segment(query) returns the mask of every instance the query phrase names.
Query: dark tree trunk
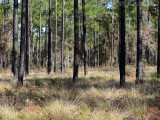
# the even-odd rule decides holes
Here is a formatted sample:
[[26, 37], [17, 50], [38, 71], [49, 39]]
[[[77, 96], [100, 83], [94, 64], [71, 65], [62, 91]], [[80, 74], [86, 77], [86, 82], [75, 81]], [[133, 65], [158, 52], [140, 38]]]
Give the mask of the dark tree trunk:
[[117, 57], [118, 55], [118, 65], [120, 62], [119, 55], [120, 55], [119, 51], [120, 51], [119, 45], [120, 39], [120, 29], [119, 31], [120, 28], [118, 24], [118, 42], [117, 47], [118, 45], [118, 50], [117, 55], [118, 53]]
[[157, 76], [160, 77], [160, 3], [159, 5], [159, 10], [158, 23], [158, 44], [157, 57]]
[[[105, 37], [105, 46], [104, 49], [105, 49], [105, 66], [107, 66], [107, 48], [106, 47], [107, 47], [107, 35], [106, 35], [106, 37]], [[107, 34], [107, 33], [106, 33]]]
[[131, 63], [131, 47], [130, 34], [130, 16], [129, 18], [129, 31], [128, 44], [129, 49], [128, 62], [130, 66]]
[[96, 68], [96, 32], [94, 32], [94, 65]]
[[13, 67], [12, 65], [13, 68], [15, 79], [14, 83], [17, 83], [18, 77], [18, 0], [14, 0], [14, 8], [13, 17], [14, 15], [13, 24], [13, 64], [12, 62]]
[[40, 1], [40, 22], [39, 35], [39, 66], [38, 64], [39, 67], [39, 71], [41, 67], [41, 0]]
[[30, 49], [30, 45], [29, 36], [28, 38], [29, 34], [28, 36], [29, 32], [28, 29], [29, 31], [28, 26], [28, 0], [26, 0], [26, 44], [25, 57], [25, 75], [29, 75], [29, 55]]
[[31, 68], [33, 68], [33, 59], [34, 47], [33, 34], [32, 29], [33, 31], [33, 27], [32, 14], [32, 0], [30, 0], [30, 34], [31, 48], [30, 56], [31, 60]]
[[48, 74], [52, 73], [51, 72], [52, 66], [52, 0], [49, 0], [49, 27], [48, 40]]
[[19, 71], [18, 82], [18, 86], [22, 86], [23, 84], [24, 69], [24, 65], [25, 55], [25, 46], [26, 32], [26, 1], [24, 0], [22, 0], [22, 13], [21, 17], [22, 15], [21, 20], [21, 36], [20, 51], [20, 58]]
[[98, 50], [97, 61], [97, 65], [99, 68], [99, 30], [98, 32]]
[[83, 38], [83, 31], [82, 18], [80, 16], [80, 29], [81, 33], [80, 31], [81, 35], [81, 63], [83, 66], [84, 62], [84, 45], [83, 41], [84, 43]]
[[90, 66], [90, 52], [91, 52], [89, 48], [88, 51], [88, 58], [87, 56], [88, 62], [88, 66]]
[[61, 48], [61, 72], [64, 73], [64, 2], [66, 1], [63, 0], [63, 1], [62, 5], [63, 3], [62, 10], [62, 38], [61, 45], [62, 43]]
[[[4, 36], [5, 46], [4, 44], [5, 48], [7, 47], [7, 4], [6, 0], [4, 0]], [[6, 59], [7, 53], [6, 49], [5, 49], [4, 53], [3, 64], [4, 69], [8, 68], [7, 67], [7, 63]]]
[[113, 63], [114, 51], [114, 0], [112, 0], [112, 36], [111, 49], [111, 69], [113, 67]]
[[74, 0], [74, 38], [75, 36], [74, 45], [74, 63], [73, 78], [73, 83], [77, 82], [78, 80], [78, 75], [79, 61], [79, 32], [78, 17], [78, 0]]
[[[146, 13], [146, 22], [147, 34], [148, 38], [149, 36], [149, 30], [148, 32], [149, 28], [149, 10], [148, 12], [149, 8], [149, 0], [147, 0], [147, 4]], [[149, 39], [146, 40], [147, 42], [145, 50], [145, 56], [148, 64], [149, 64], [149, 60], [150, 62], [149, 57], [150, 59], [149, 54], [150, 54], [149, 49]]]
[[44, 53], [45, 61], [45, 65], [46, 67], [47, 57], [47, 23], [48, 25], [47, 20], [47, 14], [48, 16], [47, 11], [47, 6], [45, 6], [45, 15], [46, 13], [45, 22], [46, 22], [45, 25], [45, 40]]
[[134, 61], [134, 66], [136, 63], [136, 39], [135, 26], [135, 17], [134, 19], [134, 34], [133, 45], [133, 49]]
[[38, 35], [39, 35], [37, 30], [36, 44], [36, 65], [38, 69], [38, 62], [39, 64], [38, 59]]
[[88, 54], [87, 56], [87, 46], [86, 33], [86, 21], [85, 8], [85, 0], [82, 0], [82, 4], [83, 18], [83, 41], [84, 55], [84, 75], [87, 75], [88, 74], [87, 63], [88, 63], [87, 58]]
[[142, 38], [142, 0], [137, 0], [137, 63], [136, 78], [136, 84], [143, 83], [143, 59], [142, 57], [143, 53]]
[[55, 35], [56, 33], [55, 38], [55, 53], [54, 66], [54, 72], [57, 72], [57, 0], [55, 1], [56, 3], [55, 9], [55, 13], [56, 25], [56, 32]]
[[119, 39], [120, 39], [119, 44], [119, 62], [120, 78], [120, 87], [125, 87], [125, 53], [126, 55], [125, 50], [125, 0], [119, 0], [119, 6], [120, 4], [119, 9], [119, 31], [120, 29], [119, 34], [120, 34]]

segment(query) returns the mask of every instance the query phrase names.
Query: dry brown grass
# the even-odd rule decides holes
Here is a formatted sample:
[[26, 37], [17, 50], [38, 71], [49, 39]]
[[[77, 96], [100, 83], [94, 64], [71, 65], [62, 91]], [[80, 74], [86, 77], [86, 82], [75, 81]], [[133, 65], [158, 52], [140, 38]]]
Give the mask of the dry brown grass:
[[9, 70], [5, 71], [1, 71], [0, 76], [0, 119], [7, 120], [22, 120], [20, 119], [29, 120], [44, 120], [48, 119], [55, 120], [120, 120], [124, 119], [128, 120], [133, 119], [147, 119], [151, 120], [160, 118], [160, 112], [159, 114], [160, 104], [159, 98], [160, 92], [160, 80], [156, 76], [155, 72], [156, 68], [154, 67], [146, 67], [144, 70], [144, 84], [142, 85], [135, 86], [135, 67], [127, 66], [126, 74], [126, 78], [127, 86], [125, 89], [119, 89], [119, 74], [118, 69], [114, 69], [110, 71], [105, 68], [90, 69], [88, 75], [84, 77], [82, 67], [80, 70], [79, 78], [79, 82], [75, 85], [73, 85], [72, 80], [72, 69], [68, 69], [64, 75], [59, 73], [55, 74], [53, 73], [48, 76], [45, 70], [38, 71], [36, 70], [32, 71], [28, 77], [25, 77], [24, 86], [16, 90], [12, 85], [13, 76]]

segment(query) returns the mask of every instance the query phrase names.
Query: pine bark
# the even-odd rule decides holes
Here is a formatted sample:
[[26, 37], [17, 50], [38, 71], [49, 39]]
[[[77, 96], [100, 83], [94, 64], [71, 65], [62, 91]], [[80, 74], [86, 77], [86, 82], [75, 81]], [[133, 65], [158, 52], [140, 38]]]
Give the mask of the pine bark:
[[49, 26], [48, 39], [48, 74], [50, 74], [52, 69], [52, 0], [49, 0]]
[[98, 50], [97, 59], [97, 65], [99, 68], [99, 30], [98, 33], [98, 44], [97, 42], [98, 46]]
[[39, 64], [38, 57], [38, 36], [39, 34], [37, 30], [36, 44], [36, 65], [38, 69], [38, 62]]
[[[6, 0], [4, 0], [4, 25], [3, 23], [4, 27], [4, 31], [3, 35], [4, 33], [4, 37], [5, 45], [4, 43], [5, 49], [7, 45], [7, 4]], [[6, 49], [5, 50], [3, 58], [3, 66], [5, 70], [7, 67], [7, 62], [6, 55], [7, 57]]]
[[75, 36], [74, 41], [74, 62], [73, 77], [73, 83], [77, 82], [78, 80], [78, 75], [79, 61], [79, 32], [78, 17], [78, 0], [74, 0], [74, 38]]
[[30, 44], [31, 48], [30, 54], [31, 62], [31, 68], [33, 68], [33, 59], [34, 47], [33, 34], [32, 29], [33, 31], [33, 25], [32, 16], [33, 18], [32, 13], [32, 0], [30, 0], [30, 38], [31, 46]]
[[[106, 47], [107, 47], [107, 35], [106, 35], [106, 37], [105, 37], [105, 46], [104, 46], [104, 49], [105, 49], [105, 66], [107, 66], [107, 48]], [[107, 34], [107, 33], [106, 33]]]
[[86, 33], [86, 20], [85, 7], [85, 0], [82, 0], [82, 4], [83, 18], [83, 46], [84, 50], [83, 48], [84, 52], [83, 51], [84, 55], [84, 75], [87, 75], [88, 73], [87, 62], [88, 64], [87, 58], [88, 54], [87, 56], [87, 46]]
[[56, 32], [55, 35], [56, 33], [55, 38], [55, 53], [54, 66], [54, 72], [57, 72], [57, 0], [54, 1], [56, 2], [55, 9], [55, 13], [56, 25], [55, 24], [56, 28]]
[[96, 68], [96, 32], [94, 32], [94, 65]]
[[[148, 38], [149, 36], [149, 0], [147, 0], [147, 4], [146, 13], [146, 23], [147, 33]], [[150, 53], [149, 48], [149, 39], [146, 39], [147, 43], [146, 42], [145, 55], [148, 65], [150, 63], [150, 59], [149, 61], [150, 58], [150, 54], [149, 56]]]
[[157, 57], [157, 76], [160, 77], [160, 3], [159, 5], [159, 10], [158, 23], [158, 44]]
[[65, 2], [64, 4], [65, 1], [63, 0], [63, 1], [62, 5], [63, 3], [62, 8], [62, 35], [61, 48], [61, 72], [64, 73], [64, 6]]
[[40, 22], [39, 35], [39, 66], [38, 64], [39, 67], [39, 71], [41, 67], [41, 0], [40, 1]]
[[129, 31], [128, 44], [129, 49], [128, 62], [130, 66], [131, 63], [131, 46], [130, 33], [130, 16], [129, 18]]
[[119, 9], [119, 31], [120, 29], [119, 34], [120, 34], [119, 39], [120, 39], [119, 42], [119, 62], [120, 78], [120, 87], [125, 87], [125, 54], [126, 56], [125, 49], [125, 0], [119, 0], [119, 6], [120, 4]]
[[111, 49], [111, 69], [113, 67], [113, 63], [114, 51], [114, 0], [112, 0], [112, 36]]
[[137, 0], [137, 63], [136, 78], [136, 84], [142, 84], [143, 82], [143, 56], [142, 58], [143, 54], [142, 37], [142, 0]]
[[45, 6], [45, 16], [46, 14], [45, 20], [46, 24], [45, 22], [45, 40], [44, 53], [45, 61], [45, 65], [46, 67], [47, 59], [47, 23], [48, 25], [47, 17], [48, 13], [47, 15], [47, 6]]
[[16, 83], [18, 79], [18, 0], [14, 0], [14, 7], [13, 18], [14, 16], [13, 23], [13, 65], [12, 63], [13, 67], [12, 65], [13, 68], [15, 80], [14, 82]]
[[21, 36], [20, 51], [20, 56], [19, 71], [18, 82], [18, 86], [22, 86], [23, 84], [24, 69], [24, 65], [25, 55], [25, 46], [26, 32], [26, 1], [24, 0], [22, 0], [22, 11], [21, 15], [22, 13], [21, 17], [22, 15], [21, 20]]
[[25, 75], [29, 75], [29, 60], [30, 50], [30, 46], [29, 35], [28, 22], [28, 0], [26, 0], [26, 44], [25, 57]]

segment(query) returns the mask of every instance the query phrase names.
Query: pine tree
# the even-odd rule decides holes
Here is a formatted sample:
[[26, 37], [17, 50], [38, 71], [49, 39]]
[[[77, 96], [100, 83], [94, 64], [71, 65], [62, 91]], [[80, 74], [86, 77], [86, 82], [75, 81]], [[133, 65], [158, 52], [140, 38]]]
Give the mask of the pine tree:
[[119, 62], [120, 78], [120, 87], [125, 87], [125, 53], [126, 55], [125, 50], [125, 0], [119, 0], [119, 6], [120, 4], [119, 9], [119, 35], [120, 33], [119, 40], [120, 38], [119, 43]]
[[84, 75], [87, 75], [88, 74], [87, 63], [88, 63], [87, 58], [88, 58], [87, 55], [88, 57], [87, 53], [88, 49], [87, 51], [87, 46], [86, 33], [86, 21], [85, 8], [85, 0], [82, 0], [82, 4], [83, 18], [83, 43], [82, 41], [83, 45], [84, 50], [83, 48], [84, 52], [83, 51], [84, 55]]
[[137, 62], [136, 77], [136, 84], [143, 83], [143, 57], [142, 59], [143, 53], [142, 38], [142, 0], [137, 0]]
[[78, 75], [79, 61], [79, 32], [78, 17], [78, 0], [74, 0], [74, 62], [73, 77], [73, 81], [74, 83], [78, 81]]
[[16, 84], [18, 77], [18, 0], [14, 0], [14, 10], [13, 14], [14, 18], [13, 19], [13, 61], [12, 65], [14, 66], [12, 66], [13, 68], [15, 79], [14, 83], [15, 82]]
[[18, 86], [22, 86], [23, 84], [24, 69], [24, 65], [25, 55], [25, 46], [26, 32], [26, 4], [27, 4], [25, 0], [22, 0], [22, 10], [21, 17], [22, 15], [21, 20], [21, 36], [20, 51], [20, 58], [19, 71], [18, 82]]
[[51, 72], [52, 66], [52, 0], [49, 0], [49, 26], [48, 39], [48, 74], [52, 73]]

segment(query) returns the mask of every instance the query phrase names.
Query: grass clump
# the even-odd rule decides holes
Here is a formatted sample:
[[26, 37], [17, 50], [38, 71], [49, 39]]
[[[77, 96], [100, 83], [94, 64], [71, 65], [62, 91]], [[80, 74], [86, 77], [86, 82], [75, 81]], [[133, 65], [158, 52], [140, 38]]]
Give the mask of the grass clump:
[[92, 68], [87, 76], [84, 76], [82, 71], [80, 68], [80, 75], [78, 83], [75, 86], [72, 82], [72, 71], [70, 70], [64, 74], [56, 73], [58, 74], [52, 74], [48, 76], [43, 70], [39, 72], [37, 71], [32, 71], [29, 76], [25, 78], [23, 87], [19, 89], [15, 89], [11, 84], [12, 78], [11, 72], [8, 71], [4, 78], [3, 71], [0, 74], [0, 78], [3, 81], [0, 81], [0, 112], [0, 119], [7, 120], [47, 120], [51, 119], [56, 120], [111, 120], [146, 119], [150, 116], [158, 116], [159, 113], [157, 112], [160, 108], [160, 101], [159, 97], [160, 93], [160, 83], [159, 79], [154, 75], [155, 68], [144, 68], [144, 84], [142, 85], [135, 86], [135, 68], [130, 66], [127, 67], [126, 79], [127, 85], [125, 89], [119, 89], [119, 72], [117, 67], [110, 71], [105, 68], [100, 69], [100, 70]]

